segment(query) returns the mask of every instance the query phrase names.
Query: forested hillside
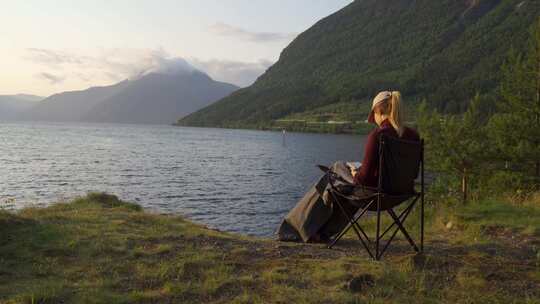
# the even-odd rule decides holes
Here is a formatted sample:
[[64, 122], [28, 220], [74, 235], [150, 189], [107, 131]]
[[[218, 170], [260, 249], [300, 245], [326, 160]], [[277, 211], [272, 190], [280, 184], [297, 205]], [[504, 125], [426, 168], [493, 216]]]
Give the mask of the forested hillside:
[[[341, 10], [323, 19], [295, 39], [282, 53], [278, 62], [274, 65], [250, 87], [238, 91], [214, 104], [179, 121], [179, 125], [235, 127], [265, 127], [279, 119], [301, 117], [313, 118], [313, 113], [335, 115], [342, 119], [355, 120], [362, 119], [369, 108], [365, 105], [377, 91], [389, 89], [401, 90], [410, 105], [425, 98], [431, 106], [447, 113], [463, 112], [474, 94], [494, 92], [500, 80], [500, 68], [511, 48], [520, 51], [527, 45], [528, 30], [540, 14], [540, 0], [357, 0]], [[346, 109], [347, 113], [338, 113]]]

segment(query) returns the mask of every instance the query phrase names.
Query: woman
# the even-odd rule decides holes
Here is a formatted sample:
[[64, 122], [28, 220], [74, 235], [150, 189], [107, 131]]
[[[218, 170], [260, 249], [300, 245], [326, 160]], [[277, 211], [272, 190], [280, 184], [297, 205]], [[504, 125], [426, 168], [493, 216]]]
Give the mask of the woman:
[[[368, 135], [362, 164], [358, 171], [354, 168], [349, 167], [343, 162], [333, 163], [332, 170], [346, 180], [358, 185], [362, 185], [368, 188], [358, 187], [366, 196], [370, 196], [369, 187], [376, 187], [378, 182], [379, 139], [382, 134], [393, 137], [397, 137], [409, 140], [419, 141], [418, 133], [414, 130], [405, 126], [403, 122], [404, 118], [400, 91], [382, 91], [373, 99], [370, 113], [367, 122], [374, 123], [379, 126]], [[326, 242], [331, 237], [338, 233], [347, 225], [348, 221], [337, 208], [328, 193], [328, 182], [326, 174], [305, 195], [289, 213], [283, 221], [277, 232], [279, 240], [287, 241]], [[344, 207], [351, 214], [356, 212], [358, 208], [345, 202]], [[354, 194], [359, 197], [359, 192]]]

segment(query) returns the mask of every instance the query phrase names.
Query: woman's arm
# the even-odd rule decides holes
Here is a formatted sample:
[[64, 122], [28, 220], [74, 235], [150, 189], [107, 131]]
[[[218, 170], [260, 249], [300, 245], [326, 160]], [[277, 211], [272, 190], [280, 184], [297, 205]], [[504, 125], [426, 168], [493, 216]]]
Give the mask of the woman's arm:
[[379, 145], [379, 139], [378, 141], [379, 133], [377, 130], [373, 130], [368, 136], [365, 147], [364, 156], [361, 167], [357, 173], [354, 177], [355, 184], [360, 184], [368, 186], [373, 186], [374, 173], [377, 169], [378, 165]]

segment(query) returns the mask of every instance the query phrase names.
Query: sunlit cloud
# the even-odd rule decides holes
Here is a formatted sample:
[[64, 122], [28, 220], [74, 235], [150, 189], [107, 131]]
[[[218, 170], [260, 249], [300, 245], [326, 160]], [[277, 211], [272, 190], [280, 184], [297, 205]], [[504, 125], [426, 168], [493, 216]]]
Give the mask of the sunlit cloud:
[[25, 58], [34, 62], [39, 63], [45, 64], [54, 67], [58, 67], [59, 65], [70, 64], [83, 64], [87, 58], [69, 53], [64, 51], [47, 49], [37, 48], [26, 48], [27, 54]]
[[36, 77], [47, 81], [51, 84], [55, 84], [62, 83], [65, 79], [65, 77], [60, 75], [56, 75], [51, 73], [43, 72], [42, 72], [35, 75]]
[[[136, 79], [150, 73], [175, 74], [192, 71], [196, 69], [206, 73], [213, 79], [230, 83], [243, 87], [251, 84], [274, 63], [268, 60], [261, 60], [254, 62], [245, 62], [220, 59], [204, 60], [197, 58], [185, 58], [173, 56], [161, 48], [155, 49], [124, 49], [120, 48], [110, 49], [98, 49], [93, 56], [81, 55], [73, 51], [48, 49], [28, 48], [23, 58], [30, 61], [43, 71], [37, 74], [39, 78], [52, 84], [56, 84], [69, 79], [83, 82], [89, 85], [107, 82], [116, 82], [128, 79]], [[56, 73], [50, 73], [52, 69]]]
[[250, 31], [237, 27], [222, 22], [218, 22], [210, 26], [209, 29], [211, 32], [217, 35], [235, 38], [251, 42], [264, 43], [264, 42], [289, 41], [294, 39], [298, 34], [296, 33], [290, 33], [268, 32], [256, 32]]

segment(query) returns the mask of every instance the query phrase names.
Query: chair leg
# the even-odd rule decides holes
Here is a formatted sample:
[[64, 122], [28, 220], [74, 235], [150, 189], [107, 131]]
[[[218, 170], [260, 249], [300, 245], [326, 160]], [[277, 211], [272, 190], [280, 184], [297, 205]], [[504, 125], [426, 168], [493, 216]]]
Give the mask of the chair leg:
[[[349, 222], [349, 225], [344, 229], [340, 235], [338, 235], [328, 247], [328, 248], [332, 248], [337, 242], [338, 240], [342, 238], [345, 233], [352, 227], [356, 234], [358, 238], [359, 239], [366, 250], [371, 257], [374, 258], [372, 253], [368, 246], [363, 239], [359, 231], [360, 230], [365, 236], [365, 233], [361, 227], [356, 228], [358, 227], [354, 224], [356, 223], [346, 211], [343, 206], [339, 202], [333, 193], [331, 193], [332, 197], [345, 217], [346, 217]], [[358, 217], [357, 221], [359, 219], [362, 214], [366, 212], [365, 211]], [[367, 207], [364, 209], [367, 210]]]
[[[408, 214], [412, 209], [413, 208], [415, 203], [416, 203], [416, 200], [415, 200], [406, 208], [400, 213], [398, 217], [401, 220], [399, 221], [403, 221], [403, 219], [401, 218], [408, 216]], [[382, 238], [383, 237], [394, 227], [395, 223], [396, 222], [392, 222], [392, 224], [386, 228], [386, 230], [382, 233], [380, 237]]]
[[421, 215], [420, 240], [420, 252], [423, 252], [424, 246], [424, 214], [425, 198], [424, 193], [425, 195], [425, 179], [424, 181], [425, 173], [425, 168], [424, 147], [424, 141], [422, 138], [421, 143]]
[[371, 200], [362, 210], [358, 215], [354, 217], [354, 220], [352, 224], [356, 226], [360, 231], [366, 239], [368, 243], [371, 243], [371, 241], [369, 237], [362, 228], [358, 222], [360, 219], [368, 210], [374, 202], [374, 200]]
[[421, 215], [420, 234], [420, 252], [423, 252], [424, 248], [424, 199], [423, 180], [423, 172], [422, 175], [422, 184], [421, 203]]
[[[397, 218], [402, 223], [404, 223], [407, 218], [408, 217], [410, 212], [414, 206], [416, 202], [416, 200], [414, 200], [407, 208], [401, 212]], [[381, 257], [387, 249], [397, 234], [398, 230], [399, 232], [400, 230], [398, 226], [393, 232], [389, 239], [386, 242], [386, 243], [381, 251]], [[381, 237], [382, 238], [384, 234], [385, 234], [396, 224], [395, 220], [385, 231]]]
[[380, 259], [379, 249], [380, 239], [380, 224], [381, 214], [380, 210], [381, 206], [381, 199], [380, 194], [377, 198], [377, 218], [376, 237], [376, 255], [375, 259], [378, 260]]
[[390, 215], [391, 216], [398, 227], [398, 228], [404, 235], [410, 244], [414, 249], [416, 252], [420, 252], [418, 248], [408, 233], [403, 226], [401, 222], [392, 209], [388, 209], [390, 210], [387, 210]]
[[[359, 224], [358, 222], [360, 219], [365, 213], [371, 205], [373, 202], [372, 200], [371, 202], [367, 204], [365, 208], [361, 211], [359, 215], [357, 215], [353, 218], [352, 222], [349, 222], [347, 226], [340, 232], [328, 246], [329, 249], [331, 249], [350, 229], [352, 225], [356, 225], [357, 228], [362, 234], [365, 237], [368, 244], [372, 242], [371, 241], [369, 237]], [[344, 213], [344, 208], [340, 208], [341, 212]]]
[[[355, 232], [358, 238], [361, 242], [364, 247], [370, 256], [373, 258], [373, 254], [372, 253], [368, 246], [362, 237], [359, 232], [360, 230], [362, 233], [362, 234], [366, 235], [362, 228], [355, 225], [353, 221], [351, 225], [351, 226]], [[342, 206], [338, 203], [340, 206], [342, 211], [346, 216], [350, 223], [351, 221], [351, 219], [346, 212]], [[342, 237], [344, 235], [343, 233]]]
[[351, 223], [349, 223], [334, 239], [327, 247], [328, 249], [332, 249], [333, 246], [349, 231], [351, 227]]
[[381, 256], [382, 256], [393, 240], [399, 230], [400, 229], [396, 228], [386, 243], [381, 251]]

